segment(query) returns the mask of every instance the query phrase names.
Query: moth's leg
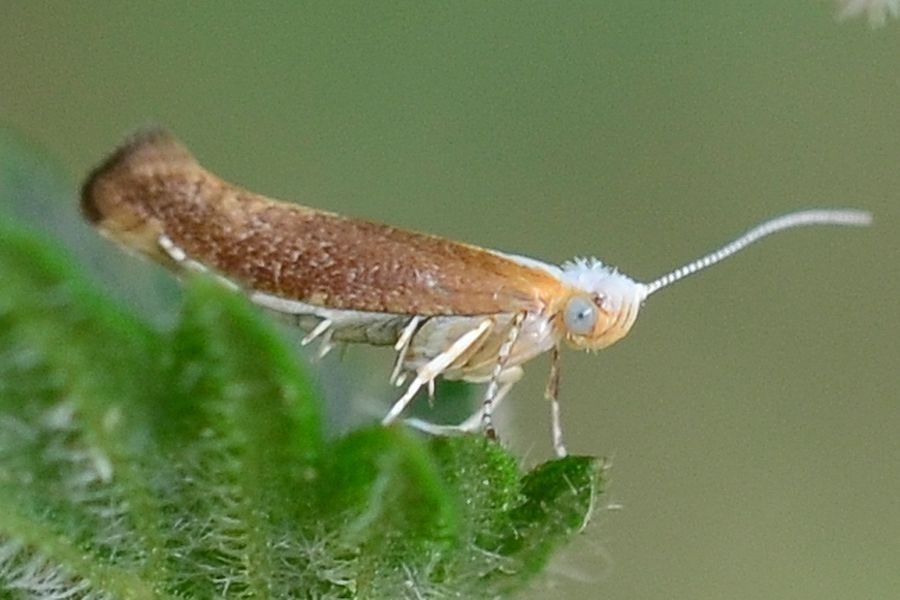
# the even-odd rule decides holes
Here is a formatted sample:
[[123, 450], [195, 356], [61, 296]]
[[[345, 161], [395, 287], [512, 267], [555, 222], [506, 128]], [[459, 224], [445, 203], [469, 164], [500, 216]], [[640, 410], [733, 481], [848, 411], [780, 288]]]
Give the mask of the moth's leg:
[[320, 360], [326, 356], [334, 347], [332, 339], [333, 329], [327, 329], [323, 335], [322, 335], [316, 355], [316, 360]]
[[324, 318], [305, 336], [301, 340], [301, 346], [306, 346], [319, 338], [319, 344], [314, 356], [313, 360], [318, 361], [325, 357], [334, 347], [332, 336], [334, 332], [333, 323], [332, 319]]
[[513, 347], [519, 336], [522, 324], [526, 316], [526, 312], [519, 312], [513, 316], [507, 337], [498, 350], [497, 361], [491, 376], [482, 404], [481, 424], [486, 436], [490, 439], [497, 439], [496, 432], [493, 426], [492, 417], [493, 406], [500, 389], [500, 377], [506, 368], [506, 364]]
[[[475, 432], [482, 428], [485, 421], [486, 412], [484, 403], [478, 410], [457, 426], [462, 432]], [[491, 407], [492, 412], [497, 409], [513, 387], [515, 381], [511, 381], [501, 385], [492, 400]]]
[[394, 347], [397, 352], [395, 363], [389, 381], [398, 385], [403, 383], [396, 383], [400, 380], [401, 370], [406, 357], [413, 337], [422, 322], [423, 318], [417, 315], [412, 317], [402, 331]]
[[485, 319], [475, 328], [462, 335], [443, 352], [437, 355], [417, 370], [416, 376], [409, 385], [405, 393], [396, 401], [382, 421], [384, 425], [390, 424], [399, 416], [422, 386], [428, 384], [447, 369], [458, 358], [477, 343], [483, 340], [485, 334], [493, 325], [493, 319]]
[[332, 319], [324, 318], [306, 335], [301, 339], [301, 346], [306, 346], [325, 333], [333, 324]]
[[[418, 418], [412, 418], [404, 420], [407, 425], [429, 434], [436, 435], [458, 435], [477, 432], [481, 427], [483, 416], [483, 405], [461, 423], [454, 425], [435, 424]], [[524, 373], [520, 365], [506, 369], [500, 376], [501, 385], [493, 402], [493, 408], [498, 407], [508, 394], [512, 387], [520, 380]]]
[[550, 374], [545, 392], [545, 397], [551, 402], [551, 427], [552, 441], [555, 453], [560, 458], [565, 457], [567, 453], [563, 440], [563, 436], [560, 415], [560, 407], [558, 399], [560, 372], [560, 350], [558, 345], [551, 350], [551, 369]]

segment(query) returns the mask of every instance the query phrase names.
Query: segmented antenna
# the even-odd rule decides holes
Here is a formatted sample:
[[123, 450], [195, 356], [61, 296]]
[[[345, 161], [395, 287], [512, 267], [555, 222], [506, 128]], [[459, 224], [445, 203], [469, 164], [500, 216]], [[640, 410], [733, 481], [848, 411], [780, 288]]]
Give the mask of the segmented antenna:
[[853, 226], [866, 226], [871, 224], [873, 216], [869, 212], [850, 209], [846, 210], [811, 210], [795, 212], [780, 216], [764, 222], [751, 229], [738, 238], [717, 250], [678, 268], [658, 278], [645, 286], [645, 297], [685, 277], [723, 260], [762, 238], [779, 231], [802, 226], [823, 224]]

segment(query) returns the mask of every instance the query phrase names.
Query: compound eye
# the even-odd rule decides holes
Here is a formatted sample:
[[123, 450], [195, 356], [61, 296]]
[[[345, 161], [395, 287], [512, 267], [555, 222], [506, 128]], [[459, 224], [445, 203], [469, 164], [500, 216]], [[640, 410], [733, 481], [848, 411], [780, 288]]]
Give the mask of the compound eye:
[[581, 296], [575, 296], [569, 300], [566, 306], [564, 314], [564, 321], [569, 332], [576, 335], [586, 335], [592, 332], [597, 321], [597, 306], [590, 298]]

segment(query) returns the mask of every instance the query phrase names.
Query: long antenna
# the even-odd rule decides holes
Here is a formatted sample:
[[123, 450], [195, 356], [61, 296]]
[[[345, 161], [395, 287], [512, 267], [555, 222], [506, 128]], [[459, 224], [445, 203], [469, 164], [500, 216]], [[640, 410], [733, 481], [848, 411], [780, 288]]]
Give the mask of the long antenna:
[[658, 278], [645, 286], [645, 297], [681, 279], [716, 263], [743, 249], [749, 245], [775, 232], [807, 225], [823, 225], [866, 226], [872, 224], [872, 214], [866, 211], [848, 209], [844, 210], [810, 210], [791, 213], [768, 220], [752, 228], [743, 235], [715, 251], [682, 266]]

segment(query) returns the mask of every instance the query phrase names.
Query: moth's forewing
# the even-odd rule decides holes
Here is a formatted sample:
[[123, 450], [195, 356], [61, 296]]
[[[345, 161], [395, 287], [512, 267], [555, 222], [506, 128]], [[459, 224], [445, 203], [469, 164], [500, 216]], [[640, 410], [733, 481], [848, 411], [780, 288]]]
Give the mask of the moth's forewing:
[[539, 310], [560, 295], [561, 285], [552, 273], [470, 245], [273, 200], [228, 184], [202, 168], [182, 145], [166, 132], [155, 130], [134, 137], [95, 171], [83, 188], [83, 208], [86, 216], [115, 240], [165, 262], [173, 262], [158, 244], [163, 235], [192, 261], [199, 263], [245, 288], [332, 309], [416, 315], [477, 315]]

